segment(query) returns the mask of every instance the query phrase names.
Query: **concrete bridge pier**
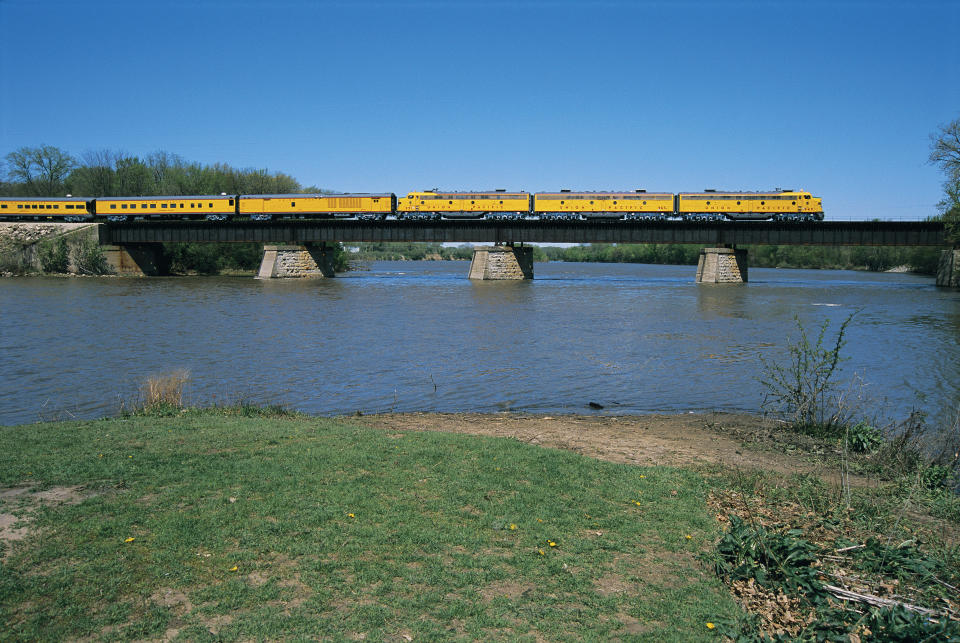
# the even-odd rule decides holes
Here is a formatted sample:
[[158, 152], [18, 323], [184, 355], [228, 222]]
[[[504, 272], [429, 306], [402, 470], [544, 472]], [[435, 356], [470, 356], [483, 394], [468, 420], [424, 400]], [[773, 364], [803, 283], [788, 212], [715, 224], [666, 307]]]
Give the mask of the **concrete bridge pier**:
[[322, 243], [318, 245], [265, 245], [263, 258], [256, 278], [260, 279], [279, 278], [317, 278], [334, 277], [335, 250]]
[[533, 248], [506, 244], [489, 247], [476, 248], [472, 259], [468, 277], [477, 280], [514, 280], [533, 279]]
[[696, 276], [696, 283], [743, 283], [748, 281], [748, 273], [747, 250], [743, 249], [737, 249], [731, 245], [725, 247], [705, 248], [701, 249]]
[[936, 285], [944, 287], [960, 288], [960, 248], [955, 248], [942, 251], [937, 272]]
[[169, 273], [169, 267], [163, 262], [162, 245], [153, 243], [145, 243], [143, 244], [124, 244], [120, 245], [104, 244], [100, 248], [110, 269], [114, 274], [126, 276], [157, 276]]

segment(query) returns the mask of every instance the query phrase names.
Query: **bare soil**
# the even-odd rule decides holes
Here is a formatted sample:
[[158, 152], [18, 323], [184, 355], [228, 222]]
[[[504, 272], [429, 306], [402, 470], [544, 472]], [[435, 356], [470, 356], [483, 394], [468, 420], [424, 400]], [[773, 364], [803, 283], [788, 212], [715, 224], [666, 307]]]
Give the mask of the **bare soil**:
[[807, 452], [825, 455], [813, 444], [797, 444], [805, 438], [784, 431], [778, 422], [756, 416], [720, 413], [668, 415], [616, 416], [409, 413], [363, 416], [352, 419], [365, 425], [389, 431], [434, 431], [514, 438], [531, 444], [569, 450], [591, 457], [615, 462], [645, 465], [681, 466], [711, 464], [784, 473], [810, 473], [839, 481], [839, 470], [824, 466], [822, 458], [806, 460], [800, 454]]

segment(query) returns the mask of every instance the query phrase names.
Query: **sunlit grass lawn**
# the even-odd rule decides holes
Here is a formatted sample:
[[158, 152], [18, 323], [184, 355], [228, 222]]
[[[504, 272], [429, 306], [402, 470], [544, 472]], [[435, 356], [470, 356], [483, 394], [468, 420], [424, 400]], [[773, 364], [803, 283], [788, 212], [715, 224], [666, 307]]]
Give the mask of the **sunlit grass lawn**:
[[389, 434], [339, 421], [304, 417], [243, 418], [214, 412], [191, 412], [172, 418], [140, 417], [0, 429], [0, 487], [85, 485], [80, 504], [37, 505], [32, 536], [14, 545], [0, 545], [6, 558], [0, 569], [0, 638], [49, 640], [85, 637], [112, 639], [179, 637], [183, 640], [317, 637], [367, 640], [514, 639], [569, 640], [621, 638], [684, 640], [711, 637], [705, 623], [734, 616], [736, 606], [696, 556], [716, 537], [717, 528], [705, 505], [706, 484], [696, 474], [680, 470], [619, 465], [503, 439], [432, 433]]

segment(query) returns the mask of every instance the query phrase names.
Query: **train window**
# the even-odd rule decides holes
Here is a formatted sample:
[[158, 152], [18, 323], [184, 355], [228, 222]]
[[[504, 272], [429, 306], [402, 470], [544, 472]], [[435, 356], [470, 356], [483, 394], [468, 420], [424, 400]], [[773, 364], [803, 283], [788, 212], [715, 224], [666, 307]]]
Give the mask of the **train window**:
[[710, 205], [710, 201], [706, 201], [706, 205]]
[[[291, 207], [295, 207], [295, 202], [291, 202]], [[212, 207], [212, 204], [209, 205]]]
[[60, 209], [60, 207], [57, 203], [57, 205], [54, 205], [54, 209]]
[[615, 199], [613, 202], [614, 206], [615, 204], [616, 206], [617, 202]]
[[191, 208], [195, 208], [195, 204], [191, 202], [191, 205], [190, 203]]
[[566, 202], [562, 200], [560, 202], [561, 206], [562, 205]]
[[809, 199], [811, 198], [810, 195], [805, 195], [804, 197], [805, 199]]
[[23, 207], [23, 205], [22, 204], [18, 204], [18, 209], [22, 209]]
[[647, 201], [643, 201], [642, 204], [645, 205], [647, 204]]
[[454, 202], [451, 200], [447, 202], [450, 203], [448, 204], [452, 204]]
[[207, 205], [211, 208], [213, 207], [213, 203], [212, 202]]
[[110, 204], [110, 208], [112, 209], [116, 209], [116, 204]]
[[52, 209], [53, 207], [52, 205], [48, 204], [46, 205], [46, 209]]
[[127, 204], [121, 204], [121, 209], [127, 209]]
[[161, 208], [166, 209], [168, 207], [166, 203], [162, 203], [161, 206]]
[[796, 201], [792, 201], [792, 204], [795, 205], [796, 205]]
[[150, 206], [151, 209], [155, 209], [156, 208], [156, 204], [155, 203], [151, 203]]
[[765, 205], [765, 201], [761, 201], [760, 203], [761, 205]]
[[179, 206], [180, 208], [184, 208], [184, 204], [182, 203], [180, 203]]
[[741, 203], [742, 202], [738, 200], [737, 203], [737, 205], [740, 205]]
[[229, 199], [229, 204], [230, 206], [234, 206], [234, 199]]
[[502, 204], [505, 202], [502, 200], [500, 200], [499, 203]]
[[592, 200], [591, 199], [590, 204], [594, 204], [594, 201]]
[[471, 204], [475, 204], [476, 203], [475, 200], [471, 200]]
[[7, 209], [7, 204], [0, 204], [0, 209]]
[[420, 201], [421, 204], [425, 204], [425, 201], [423, 200]]

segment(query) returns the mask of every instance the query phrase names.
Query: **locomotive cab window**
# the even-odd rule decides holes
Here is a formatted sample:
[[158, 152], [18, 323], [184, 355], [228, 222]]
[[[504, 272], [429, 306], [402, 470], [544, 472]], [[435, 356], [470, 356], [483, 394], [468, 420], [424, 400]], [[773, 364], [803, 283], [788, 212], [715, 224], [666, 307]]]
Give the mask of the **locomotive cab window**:
[[[291, 203], [291, 207], [295, 207], [295, 202], [292, 201]], [[212, 203], [211, 202], [210, 207], [212, 207]]]

